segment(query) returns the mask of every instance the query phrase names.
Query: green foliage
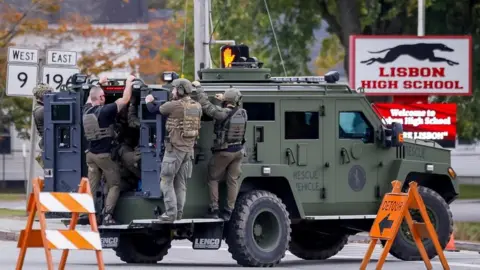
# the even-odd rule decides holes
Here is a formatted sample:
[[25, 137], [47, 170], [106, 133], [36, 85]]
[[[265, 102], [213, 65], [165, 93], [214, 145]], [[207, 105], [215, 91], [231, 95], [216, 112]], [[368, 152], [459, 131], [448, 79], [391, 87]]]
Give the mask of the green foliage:
[[[263, 62], [265, 67], [271, 68], [274, 75], [285, 75], [283, 69], [274, 36], [265, 4], [263, 0], [248, 1], [244, 0], [229, 0], [225, 1], [217, 0], [212, 0], [212, 17], [213, 29], [209, 29], [213, 32], [212, 38], [219, 40], [235, 40], [237, 44], [243, 43], [250, 47], [250, 55], [256, 57]], [[275, 1], [269, 0], [267, 3], [280, 50], [288, 76], [310, 74], [307, 64], [310, 60], [310, 53], [309, 48], [314, 41], [313, 30], [319, 27], [321, 18], [314, 8], [316, 3], [309, 1], [303, 1], [283, 0]], [[193, 79], [194, 65], [193, 38], [193, 3], [187, 0], [188, 4], [187, 40], [186, 44], [185, 73], [186, 78]], [[222, 45], [211, 45], [210, 48], [213, 66], [218, 68], [220, 56], [219, 50]], [[179, 12], [183, 12], [186, 2], [169, 0], [169, 7]], [[183, 30], [178, 37], [178, 42], [183, 42]]]

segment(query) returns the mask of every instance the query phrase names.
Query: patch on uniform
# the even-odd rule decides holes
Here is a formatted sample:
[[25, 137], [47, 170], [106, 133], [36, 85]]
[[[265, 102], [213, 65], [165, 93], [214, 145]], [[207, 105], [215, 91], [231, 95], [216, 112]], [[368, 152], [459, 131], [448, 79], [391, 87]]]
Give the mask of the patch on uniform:
[[351, 189], [357, 192], [361, 191], [364, 187], [366, 183], [366, 173], [364, 169], [359, 165], [353, 165], [349, 171], [348, 176], [348, 182]]
[[45, 168], [47, 169], [44, 169], [44, 177], [53, 177], [53, 169], [49, 168]]

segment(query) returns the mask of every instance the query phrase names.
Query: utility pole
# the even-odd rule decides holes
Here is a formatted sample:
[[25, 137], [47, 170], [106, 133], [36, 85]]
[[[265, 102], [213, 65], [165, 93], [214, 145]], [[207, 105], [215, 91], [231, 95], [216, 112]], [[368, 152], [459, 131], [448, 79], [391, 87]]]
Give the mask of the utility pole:
[[194, 0], [194, 52], [195, 62], [194, 66], [195, 70], [195, 80], [199, 80], [197, 72], [201, 69], [210, 68], [212, 67], [210, 51], [210, 44], [227, 44], [236, 45], [234, 40], [213, 40], [210, 41], [210, 24], [211, 4], [211, 0]]
[[419, 37], [423, 37], [425, 34], [425, 0], [418, 0], [418, 9], [417, 28], [417, 34]]

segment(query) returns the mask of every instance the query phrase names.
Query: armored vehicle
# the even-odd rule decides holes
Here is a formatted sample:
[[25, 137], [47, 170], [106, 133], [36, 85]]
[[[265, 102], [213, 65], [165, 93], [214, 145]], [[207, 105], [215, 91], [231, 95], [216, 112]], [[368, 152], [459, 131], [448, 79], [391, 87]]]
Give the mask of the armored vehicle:
[[[245, 148], [248, 154], [245, 158], [239, 183], [238, 199], [231, 219], [227, 222], [220, 219], [204, 219], [210, 198], [205, 177], [212, 144], [213, 120], [204, 116], [200, 136], [196, 145], [192, 178], [188, 180], [187, 197], [183, 219], [170, 224], [162, 223], [157, 219], [164, 209], [159, 181], [160, 166], [162, 158], [165, 119], [160, 115], [150, 114], [146, 108], [144, 98], [151, 93], [159, 103], [168, 100], [169, 89], [161, 85], [146, 85], [140, 81], [135, 86], [135, 95], [139, 97], [137, 111], [140, 123], [141, 178], [136, 189], [122, 193], [113, 218], [121, 225], [99, 226], [103, 247], [113, 249], [121, 260], [128, 263], [158, 263], [167, 253], [173, 240], [187, 239], [192, 242], [192, 248], [217, 250], [224, 240], [234, 260], [242, 266], [270, 267], [277, 265], [288, 250], [297, 257], [307, 260], [325, 260], [337, 254], [346, 244], [350, 235], [369, 231], [384, 194], [391, 191], [393, 180], [401, 180], [406, 190], [410, 181], [416, 181], [441, 243], [445, 247], [452, 232], [453, 224], [449, 205], [459, 194], [457, 177], [450, 165], [450, 152], [430, 142], [417, 140], [403, 140], [401, 123], [384, 123], [364, 94], [339, 81], [339, 74], [333, 70], [322, 77], [272, 77], [270, 70], [247, 54], [235, 59], [229, 68], [198, 70], [201, 84], [214, 103], [214, 95], [232, 87], [239, 89], [243, 95], [241, 105], [248, 111], [248, 124]], [[81, 111], [91, 84], [76, 78], [67, 91], [50, 94], [45, 99], [45, 189], [52, 191], [75, 191], [81, 176], [86, 176], [83, 153], [86, 145], [82, 141]], [[422, 260], [406, 224], [404, 224], [390, 251], [392, 255], [403, 260]], [[104, 88], [110, 102], [123, 90], [121, 80]], [[429, 239], [423, 239], [430, 259], [437, 255]], [[222, 186], [220, 199], [224, 201], [226, 188]], [[420, 215], [412, 212], [413, 219], [421, 221]]]

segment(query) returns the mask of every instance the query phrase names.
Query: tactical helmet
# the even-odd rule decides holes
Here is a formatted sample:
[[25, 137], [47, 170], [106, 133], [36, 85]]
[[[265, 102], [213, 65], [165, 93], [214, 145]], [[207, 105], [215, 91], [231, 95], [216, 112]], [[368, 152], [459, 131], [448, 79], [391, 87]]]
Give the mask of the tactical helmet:
[[241, 92], [238, 89], [234, 88], [229, 88], [231, 89], [227, 89], [224, 93], [224, 101], [229, 103], [236, 104], [241, 100], [242, 96]]
[[42, 101], [43, 99], [44, 94], [54, 92], [53, 87], [52, 87], [49, 85], [44, 83], [41, 83], [37, 84], [33, 89], [33, 94], [36, 99]]
[[187, 79], [181, 78], [180, 79], [176, 79], [172, 81], [172, 86], [176, 88], [179, 94], [180, 95], [184, 95], [191, 94], [193, 89], [192, 83]]

